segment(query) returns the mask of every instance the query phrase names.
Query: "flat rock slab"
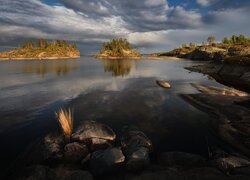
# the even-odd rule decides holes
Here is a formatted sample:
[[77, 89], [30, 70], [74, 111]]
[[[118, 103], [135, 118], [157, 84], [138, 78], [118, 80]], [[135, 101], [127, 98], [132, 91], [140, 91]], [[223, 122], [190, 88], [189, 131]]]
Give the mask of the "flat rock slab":
[[[232, 92], [231, 89], [226, 90], [223, 87], [220, 91], [218, 87], [215, 92], [213, 88], [210, 88], [211, 92], [212, 93], [208, 93], [209, 87], [206, 87], [206, 93], [197, 94], [181, 95], [185, 100], [199, 109], [207, 113], [214, 114], [217, 118], [215, 121], [211, 122], [211, 126], [210, 130], [217, 135], [217, 136], [228, 144], [235, 148], [246, 156], [250, 157], [250, 109], [245, 106], [243, 102], [248, 102], [250, 98], [249, 96], [240, 96], [236, 90], [234, 93], [226, 93], [226, 95], [222, 95], [221, 92]], [[203, 90], [197, 86], [195, 87], [202, 92]]]

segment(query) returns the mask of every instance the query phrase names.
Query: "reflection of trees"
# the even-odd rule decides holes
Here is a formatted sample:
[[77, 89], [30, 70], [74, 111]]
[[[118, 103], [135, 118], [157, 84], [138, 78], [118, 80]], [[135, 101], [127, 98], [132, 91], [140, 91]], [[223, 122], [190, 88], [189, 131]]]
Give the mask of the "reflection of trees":
[[31, 74], [35, 73], [43, 76], [46, 74], [50, 73], [54, 73], [58, 75], [58, 76], [62, 75], [66, 75], [69, 71], [73, 71], [77, 69], [78, 67], [78, 63], [74, 61], [63, 60], [60, 60], [56, 61], [34, 61], [27, 63], [25, 63], [22, 69], [24, 73], [29, 73]]
[[103, 60], [103, 65], [105, 73], [106, 72], [112, 72], [112, 75], [115, 76], [124, 76], [128, 75], [132, 67], [132, 61], [130, 60], [123, 60], [117, 59], [119, 60]]

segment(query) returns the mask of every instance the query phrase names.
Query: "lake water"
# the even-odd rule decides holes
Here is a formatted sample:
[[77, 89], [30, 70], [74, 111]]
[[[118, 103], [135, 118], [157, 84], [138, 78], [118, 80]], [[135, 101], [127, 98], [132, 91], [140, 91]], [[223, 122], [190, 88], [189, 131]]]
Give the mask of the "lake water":
[[[81, 57], [80, 59], [74, 60], [20, 61], [4, 61], [0, 62], [0, 119], [1, 165], [4, 166], [14, 160], [17, 155], [24, 150], [27, 145], [48, 132], [57, 130], [58, 126], [55, 116], [55, 111], [62, 107], [73, 107], [76, 127], [79, 122], [86, 120], [94, 120], [108, 124], [120, 137], [122, 127], [127, 125], [137, 127], [146, 133], [152, 140], [155, 148], [155, 152], [164, 151], [184, 151], [202, 154], [206, 154], [206, 132], [204, 124], [211, 119], [207, 114], [201, 112], [183, 100], [179, 94], [199, 93], [189, 83], [197, 83], [216, 86], [221, 86], [220, 84], [199, 73], [191, 73], [183, 68], [199, 63], [185, 60], [99, 60], [88, 57]], [[158, 86], [155, 81], [159, 79], [167, 80], [172, 84], [172, 89], [165, 89]]]

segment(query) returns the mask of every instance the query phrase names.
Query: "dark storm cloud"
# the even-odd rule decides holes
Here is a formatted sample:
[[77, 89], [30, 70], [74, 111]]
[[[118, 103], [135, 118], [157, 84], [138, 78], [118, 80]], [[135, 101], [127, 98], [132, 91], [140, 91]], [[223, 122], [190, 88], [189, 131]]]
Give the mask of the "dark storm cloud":
[[42, 37], [52, 39], [67, 39], [81, 42], [90, 41], [94, 42], [96, 41], [100, 42], [104, 39], [108, 39], [114, 36], [114, 34], [119, 35], [125, 31], [122, 26], [122, 20], [118, 17], [108, 17], [97, 20], [92, 18], [85, 17], [82, 13], [78, 13], [74, 11], [63, 6], [50, 6], [43, 3], [37, 0], [16, 0], [10, 1], [0, 0], [0, 22], [1, 26], [0, 33], [0, 37], [3, 42], [7, 37], [12, 38], [37, 38]]
[[179, 6], [170, 8], [166, 0], [129, 0], [118, 1], [116, 0], [102, 0], [104, 1], [96, 0], [61, 0], [66, 6], [80, 12], [84, 13], [87, 17], [92, 18], [101, 18], [104, 16], [118, 16], [122, 18], [126, 23], [128, 29], [132, 31], [138, 31], [145, 32], [145, 31], [169, 29], [178, 28], [185, 28], [196, 27], [200, 22], [200, 14], [192, 10], [186, 10]]
[[39, 0], [0, 0], [0, 44], [5, 46], [12, 45], [16, 42], [25, 39], [45, 38], [50, 39], [64, 39], [77, 42], [84, 44], [82, 47], [92, 53], [94, 50], [99, 48], [101, 42], [116, 37], [125, 37], [129, 39], [131, 43], [145, 51], [149, 51], [155, 47], [160, 50], [173, 48], [179, 45], [183, 42], [200, 42], [204, 41], [208, 35], [214, 35], [219, 39], [224, 36], [241, 33], [249, 36], [250, 28], [249, 20], [250, 14], [250, 1], [237, 0], [192, 0], [174, 1], [170, 4], [165, 0], [57, 0], [58, 4], [51, 3], [47, 4]]

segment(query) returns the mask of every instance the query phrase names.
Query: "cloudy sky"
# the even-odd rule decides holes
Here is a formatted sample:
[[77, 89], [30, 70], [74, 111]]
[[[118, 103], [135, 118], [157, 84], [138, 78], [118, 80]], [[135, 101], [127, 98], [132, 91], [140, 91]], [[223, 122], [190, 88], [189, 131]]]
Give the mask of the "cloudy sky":
[[23, 39], [47, 38], [45, 39], [64, 39], [76, 42], [80, 48], [83, 54], [90, 54], [99, 50], [101, 43], [115, 37], [120, 37], [127, 38], [133, 45], [144, 53], [168, 50], [179, 46], [184, 42], [188, 43], [193, 42], [198, 43], [206, 40], [207, 36], [214, 35], [219, 40], [225, 36], [230, 36], [233, 34], [244, 34], [250, 37], [250, 0], [0, 0], [0, 50], [16, 47]]

